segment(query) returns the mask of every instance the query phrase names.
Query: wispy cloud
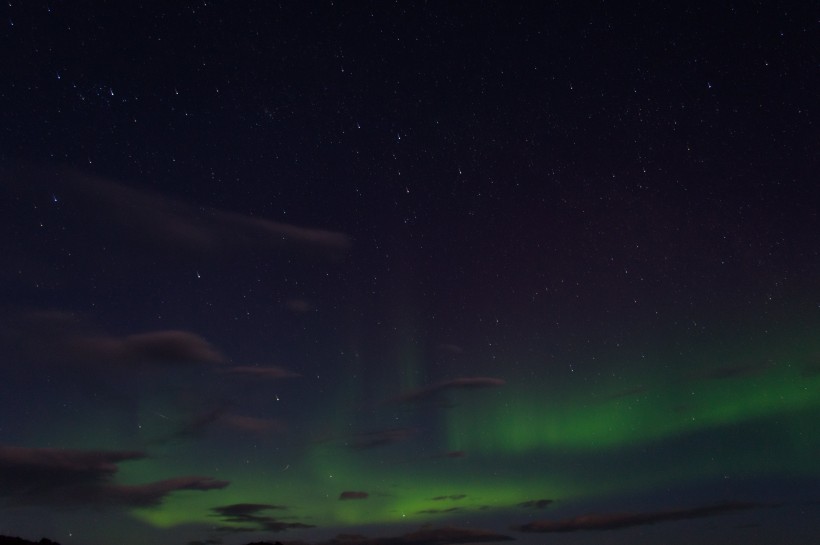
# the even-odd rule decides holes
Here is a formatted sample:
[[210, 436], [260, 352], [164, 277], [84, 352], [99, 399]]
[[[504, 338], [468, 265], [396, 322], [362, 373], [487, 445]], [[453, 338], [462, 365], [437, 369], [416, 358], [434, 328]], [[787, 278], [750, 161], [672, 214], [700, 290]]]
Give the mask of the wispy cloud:
[[555, 500], [547, 499], [540, 499], [538, 500], [532, 500], [521, 502], [517, 504], [518, 507], [534, 509], [543, 509], [547, 507], [552, 504]]
[[[215, 507], [210, 510], [222, 517], [236, 517], [240, 519], [243, 517], [256, 515], [260, 512], [270, 510], [287, 510], [286, 506], [281, 505], [257, 503], [239, 503]], [[231, 522], [236, 522], [239, 520], [235, 520]]]
[[260, 531], [280, 532], [290, 529], [310, 528], [315, 526], [297, 522], [286, 522], [264, 513], [276, 510], [287, 510], [286, 506], [270, 504], [254, 503], [241, 503], [211, 508], [216, 518], [227, 524], [216, 529], [223, 532], [237, 532]]
[[[70, 200], [79, 212], [78, 217], [92, 217], [133, 238], [137, 238], [148, 248], [164, 248], [178, 252], [225, 255], [245, 251], [295, 250], [327, 259], [342, 259], [351, 245], [349, 237], [342, 233], [278, 222], [214, 208], [189, 204], [154, 191], [132, 187], [110, 180], [67, 169], [52, 171], [44, 169], [19, 169], [9, 176], [6, 190], [19, 194], [35, 191], [57, 192], [66, 200]], [[97, 224], [89, 224], [87, 229], [95, 229]]]
[[34, 310], [7, 317], [3, 325], [4, 333], [15, 337], [22, 354], [35, 361], [80, 364], [89, 364], [114, 367], [145, 366], [166, 367], [193, 364], [220, 364], [225, 362], [225, 357], [204, 338], [194, 333], [180, 330], [161, 330], [118, 336], [94, 331], [81, 319], [72, 313], [57, 311], [40, 311]]
[[360, 500], [369, 498], [369, 493], [362, 491], [344, 491], [339, 495], [339, 500]]
[[219, 422], [229, 428], [234, 430], [256, 434], [275, 433], [287, 430], [287, 425], [283, 420], [279, 419], [262, 418], [235, 414], [223, 414], [219, 420]]
[[440, 352], [452, 354], [457, 355], [461, 354], [464, 352], [463, 348], [455, 344], [449, 343], [442, 343], [436, 347]]
[[202, 436], [212, 428], [218, 427], [235, 431], [263, 435], [269, 433], [276, 433], [285, 431], [287, 427], [284, 421], [280, 419], [261, 418], [230, 413], [227, 406], [223, 405], [216, 408], [201, 412], [181, 422], [175, 430], [158, 438], [154, 443], [163, 444], [173, 440], [188, 439], [194, 439]]
[[279, 366], [237, 366], [223, 369], [223, 372], [235, 375], [242, 375], [265, 379], [275, 380], [289, 378], [299, 378], [301, 375]]
[[166, 330], [130, 335], [123, 337], [99, 336], [74, 337], [68, 340], [67, 346], [75, 356], [84, 360], [109, 362], [128, 365], [158, 365], [162, 366], [192, 363], [222, 363], [225, 358], [203, 338], [190, 332], [175, 330]]
[[636, 526], [654, 524], [667, 521], [693, 519], [721, 515], [733, 512], [763, 507], [761, 504], [742, 502], [731, 502], [707, 506], [682, 509], [637, 513], [620, 513], [592, 514], [571, 518], [552, 521], [535, 521], [513, 528], [523, 532], [545, 533], [568, 532], [584, 530], [610, 530]]
[[[347, 534], [341, 534], [330, 540], [316, 543], [313, 545], [447, 545], [485, 543], [508, 541], [512, 541], [516, 538], [484, 529], [472, 528], [442, 527], [440, 528], [424, 528], [401, 535], [370, 538], [361, 535]], [[288, 545], [308, 545], [306, 542], [284, 542]]]
[[463, 510], [461, 507], [450, 507], [448, 508], [431, 508], [417, 511], [418, 514], [424, 514], [431, 515], [444, 514], [456, 512]]
[[202, 491], [225, 488], [230, 482], [201, 476], [184, 476], [138, 485], [124, 485], [113, 483], [112, 478], [118, 471], [118, 463], [145, 458], [145, 453], [138, 451], [102, 451], [2, 446], [0, 450], [0, 496], [15, 504], [86, 504], [100, 507], [115, 506], [150, 506], [159, 504], [168, 495], [179, 490], [197, 490]]

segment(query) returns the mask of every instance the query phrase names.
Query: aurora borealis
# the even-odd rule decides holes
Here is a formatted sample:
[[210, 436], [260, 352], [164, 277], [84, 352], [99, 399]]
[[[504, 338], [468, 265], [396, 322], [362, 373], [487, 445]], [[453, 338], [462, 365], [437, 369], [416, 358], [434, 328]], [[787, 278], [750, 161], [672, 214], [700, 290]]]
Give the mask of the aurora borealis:
[[816, 15], [780, 6], [621, 7], [598, 3], [183, 3], [174, 6], [10, 3], [3, 7], [4, 80], [0, 89], [0, 535], [53, 539], [64, 545], [240, 545], [262, 541], [297, 544], [422, 545], [498, 542], [580, 544], [807, 543], [820, 532], [820, 200], [815, 181], [818, 163]]

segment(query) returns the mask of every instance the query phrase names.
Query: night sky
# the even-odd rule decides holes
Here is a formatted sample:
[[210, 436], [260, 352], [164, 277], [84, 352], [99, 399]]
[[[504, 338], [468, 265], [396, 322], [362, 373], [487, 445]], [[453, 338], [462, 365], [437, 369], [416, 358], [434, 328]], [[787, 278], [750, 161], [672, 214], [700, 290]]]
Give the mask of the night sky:
[[48, 2], [11, 0], [0, 12], [0, 534], [72, 545], [238, 545], [259, 540], [309, 544], [418, 545], [515, 541], [524, 544], [809, 544], [820, 532], [820, 31], [820, 16], [812, 2], [636, 2]]

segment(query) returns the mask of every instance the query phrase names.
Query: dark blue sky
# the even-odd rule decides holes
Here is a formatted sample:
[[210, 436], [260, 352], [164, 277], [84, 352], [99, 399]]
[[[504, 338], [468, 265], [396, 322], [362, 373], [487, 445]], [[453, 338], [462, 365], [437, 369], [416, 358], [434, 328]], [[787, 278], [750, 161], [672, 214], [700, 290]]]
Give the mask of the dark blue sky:
[[601, 2], [297, 3], [9, 3], [2, 5], [0, 103], [0, 463], [0, 534], [52, 538], [66, 545], [118, 543], [244, 543], [261, 540], [304, 543], [439, 545], [510, 540], [526, 543], [804, 543], [818, 531], [817, 419], [820, 415], [818, 167], [818, 17], [809, 7], [775, 3], [620, 6]]

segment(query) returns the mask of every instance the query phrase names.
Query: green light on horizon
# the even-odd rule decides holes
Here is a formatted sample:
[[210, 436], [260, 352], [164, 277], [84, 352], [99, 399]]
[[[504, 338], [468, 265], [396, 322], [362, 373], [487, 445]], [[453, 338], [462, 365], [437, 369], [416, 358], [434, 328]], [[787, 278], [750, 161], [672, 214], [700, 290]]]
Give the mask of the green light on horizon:
[[820, 375], [810, 377], [800, 376], [797, 370], [783, 366], [753, 377], [703, 380], [680, 384], [666, 384], [659, 382], [644, 391], [619, 398], [582, 404], [569, 397], [553, 401], [548, 393], [528, 391], [524, 388], [510, 395], [477, 401], [465, 399], [459, 408], [447, 414], [447, 449], [493, 454], [518, 453], [548, 449], [591, 450], [622, 447], [664, 439], [700, 430], [730, 425], [773, 414], [783, 414], [820, 407]]

